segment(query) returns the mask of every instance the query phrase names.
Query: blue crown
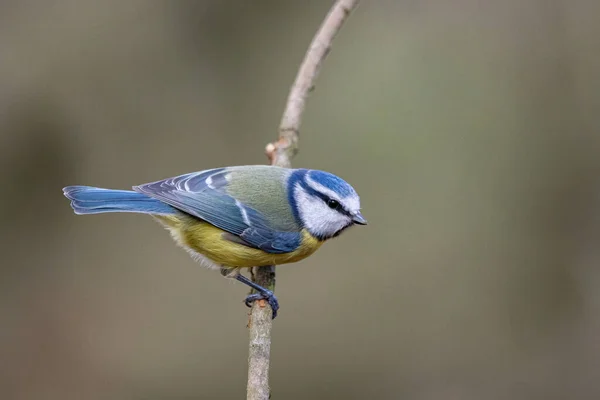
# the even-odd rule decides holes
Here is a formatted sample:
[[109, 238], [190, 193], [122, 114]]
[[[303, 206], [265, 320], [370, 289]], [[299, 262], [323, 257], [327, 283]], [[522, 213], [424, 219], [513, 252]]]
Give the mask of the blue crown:
[[308, 172], [309, 178], [318, 183], [333, 191], [338, 194], [341, 198], [345, 198], [351, 196], [355, 196], [356, 193], [353, 187], [345, 181], [337, 176], [327, 172], [316, 170], [312, 170]]

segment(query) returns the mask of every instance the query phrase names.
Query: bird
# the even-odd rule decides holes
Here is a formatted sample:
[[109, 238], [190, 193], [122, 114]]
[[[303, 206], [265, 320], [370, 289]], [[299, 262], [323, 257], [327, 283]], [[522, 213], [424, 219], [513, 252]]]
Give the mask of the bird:
[[264, 298], [272, 308], [272, 319], [278, 315], [279, 303], [272, 291], [259, 285], [241, 273], [241, 269], [285, 264], [299, 261], [313, 254], [326, 241], [336, 237], [353, 225], [366, 225], [367, 221], [361, 213], [360, 199], [354, 188], [340, 177], [325, 171], [306, 169], [295, 169], [264, 165], [249, 165], [217, 168], [185, 174], [132, 187], [133, 190], [116, 190], [85, 186], [68, 186], [62, 189], [64, 196], [70, 200], [74, 213], [79, 215], [121, 212], [149, 214], [169, 230], [175, 242], [189, 252], [193, 259], [210, 268], [220, 270], [222, 275], [250, 286], [256, 292], [246, 297], [245, 304], [250, 307], [254, 301]]

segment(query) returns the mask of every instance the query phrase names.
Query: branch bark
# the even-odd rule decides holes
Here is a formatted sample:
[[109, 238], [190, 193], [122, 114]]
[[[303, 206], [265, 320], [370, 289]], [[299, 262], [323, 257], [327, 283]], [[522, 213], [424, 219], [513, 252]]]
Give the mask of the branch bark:
[[[289, 94], [279, 128], [279, 136], [278, 140], [267, 145], [265, 151], [271, 165], [291, 168], [291, 160], [298, 151], [299, 132], [303, 113], [309, 93], [314, 89], [314, 85], [321, 67], [331, 48], [333, 40], [351, 13], [358, 4], [359, 0], [336, 0], [313, 39], [303, 60]], [[252, 306], [249, 324], [249, 346], [247, 400], [266, 400], [270, 398], [269, 375], [271, 337], [272, 323], [272, 310], [265, 301], [258, 301]], [[255, 268], [254, 279], [258, 284], [271, 290], [275, 289], [275, 266]]]

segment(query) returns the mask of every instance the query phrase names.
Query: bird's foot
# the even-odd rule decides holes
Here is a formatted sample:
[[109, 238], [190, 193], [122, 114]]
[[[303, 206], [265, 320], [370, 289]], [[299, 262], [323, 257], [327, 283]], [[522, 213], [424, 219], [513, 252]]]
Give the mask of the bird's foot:
[[277, 299], [273, 292], [265, 288], [264, 291], [248, 295], [244, 301], [247, 307], [252, 307], [252, 303], [258, 300], [264, 300], [268, 302], [272, 309], [273, 314], [271, 318], [275, 319], [279, 308], [279, 304]]
[[235, 278], [235, 279], [247, 285], [257, 292], [247, 296], [244, 302], [248, 307], [251, 307], [253, 302], [257, 300], [264, 300], [268, 302], [272, 309], [272, 318], [274, 319], [277, 315], [279, 307], [278, 301], [276, 297], [272, 291], [261, 286], [239, 273]]

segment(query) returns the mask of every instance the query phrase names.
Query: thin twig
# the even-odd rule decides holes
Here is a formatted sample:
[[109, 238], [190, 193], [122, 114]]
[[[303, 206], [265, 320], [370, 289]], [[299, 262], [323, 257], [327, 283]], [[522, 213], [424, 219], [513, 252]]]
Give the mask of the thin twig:
[[[298, 151], [298, 143], [301, 121], [308, 95], [314, 88], [315, 82], [322, 64], [329, 52], [334, 38], [353, 10], [358, 4], [359, 0], [337, 0], [332, 7], [312, 41], [298, 72], [289, 94], [279, 129], [279, 137], [277, 141], [266, 146], [266, 153], [272, 165], [287, 167], [291, 167], [291, 160]], [[270, 398], [269, 375], [270, 353], [272, 321], [271, 317], [272, 311], [265, 301], [260, 301], [252, 306], [249, 327], [250, 332], [247, 395], [247, 400], [265, 400]], [[275, 267], [261, 267], [256, 269], [254, 278], [257, 283], [264, 287], [274, 290], [275, 284]]]

